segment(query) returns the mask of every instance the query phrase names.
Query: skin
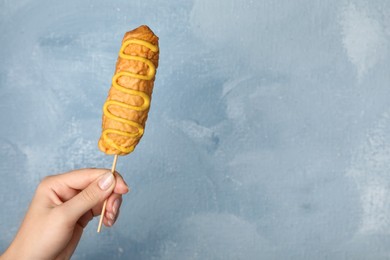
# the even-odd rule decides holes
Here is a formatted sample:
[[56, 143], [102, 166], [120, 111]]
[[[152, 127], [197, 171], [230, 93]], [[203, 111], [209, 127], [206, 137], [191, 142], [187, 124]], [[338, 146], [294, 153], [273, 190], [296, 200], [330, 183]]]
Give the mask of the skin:
[[113, 175], [106, 169], [81, 169], [58, 175], [50, 176], [42, 180], [37, 189], [25, 217], [15, 238], [7, 250], [0, 258], [1, 260], [16, 259], [70, 259], [78, 244], [84, 229], [94, 216], [100, 215], [104, 200], [108, 198], [103, 224], [108, 227], [114, 224], [118, 216], [123, 194], [127, 193], [129, 189], [121, 176], [117, 173]]

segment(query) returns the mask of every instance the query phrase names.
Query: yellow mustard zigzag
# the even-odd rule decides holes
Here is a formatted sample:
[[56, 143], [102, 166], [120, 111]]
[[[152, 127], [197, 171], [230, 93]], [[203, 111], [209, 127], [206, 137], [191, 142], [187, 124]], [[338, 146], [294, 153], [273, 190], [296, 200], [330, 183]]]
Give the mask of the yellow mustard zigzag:
[[118, 121], [136, 128], [138, 131], [134, 133], [127, 132], [115, 129], [105, 129], [102, 133], [102, 138], [105, 143], [126, 154], [132, 152], [136, 146], [125, 147], [117, 144], [108, 136], [109, 133], [130, 137], [141, 138], [144, 132], [143, 126], [137, 122], [122, 118], [114, 114], [109, 111], [109, 106], [117, 106], [137, 111], [143, 111], [149, 108], [150, 104], [150, 98], [145, 92], [129, 89], [118, 84], [118, 79], [122, 77], [130, 77], [145, 80], [152, 80], [154, 77], [156, 72], [156, 68], [152, 62], [145, 58], [137, 56], [129, 55], [124, 52], [128, 45], [133, 44], [138, 44], [146, 47], [154, 52], [158, 52], [158, 46], [157, 46], [145, 41], [137, 39], [130, 39], [123, 43], [119, 52], [119, 56], [124, 59], [139, 61], [145, 63], [149, 68], [146, 75], [142, 75], [125, 71], [118, 72], [113, 77], [112, 82], [112, 86], [118, 90], [124, 93], [139, 97], [143, 100], [143, 104], [139, 106], [131, 105], [119, 101], [109, 100], [106, 101], [103, 107], [103, 112], [105, 116], [113, 120]]

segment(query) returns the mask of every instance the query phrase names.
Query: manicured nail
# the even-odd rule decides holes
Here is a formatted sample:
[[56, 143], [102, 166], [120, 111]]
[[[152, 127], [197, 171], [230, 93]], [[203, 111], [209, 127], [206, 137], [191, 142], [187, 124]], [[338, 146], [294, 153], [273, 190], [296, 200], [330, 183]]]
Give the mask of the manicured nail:
[[103, 190], [107, 190], [113, 183], [114, 181], [114, 177], [112, 173], [110, 172], [106, 172], [101, 178], [98, 183], [99, 187]]
[[114, 214], [117, 214], [120, 204], [120, 200], [118, 199], [116, 199], [113, 204], [113, 210]]
[[110, 227], [113, 225], [113, 222], [109, 220], [107, 221], [109, 222], [107, 222]]
[[108, 213], [108, 217], [109, 219], [114, 221], [115, 219], [115, 215], [112, 213]]

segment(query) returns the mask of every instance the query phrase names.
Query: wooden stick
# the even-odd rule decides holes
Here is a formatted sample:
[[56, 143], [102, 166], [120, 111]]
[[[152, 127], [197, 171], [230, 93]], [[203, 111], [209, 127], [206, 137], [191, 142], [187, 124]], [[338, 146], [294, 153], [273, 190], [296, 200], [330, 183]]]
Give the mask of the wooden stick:
[[[100, 233], [104, 217], [106, 210], [107, 199], [108, 200], [107, 198], [104, 202], [102, 209], [98, 226], [97, 231], [97, 233]], [[118, 156], [119, 155], [115, 155], [114, 158], [112, 165], [111, 172], [113, 174], [114, 174], [117, 162]]]

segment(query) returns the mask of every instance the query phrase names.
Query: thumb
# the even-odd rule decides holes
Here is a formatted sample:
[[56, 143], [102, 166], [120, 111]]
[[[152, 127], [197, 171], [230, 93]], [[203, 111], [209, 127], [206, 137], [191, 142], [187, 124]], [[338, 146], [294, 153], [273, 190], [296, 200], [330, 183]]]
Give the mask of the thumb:
[[98, 178], [78, 194], [74, 197], [61, 205], [64, 211], [69, 218], [69, 221], [75, 222], [89, 210], [98, 204], [104, 201], [112, 192], [115, 186], [115, 180], [114, 176], [111, 172], [107, 172]]

